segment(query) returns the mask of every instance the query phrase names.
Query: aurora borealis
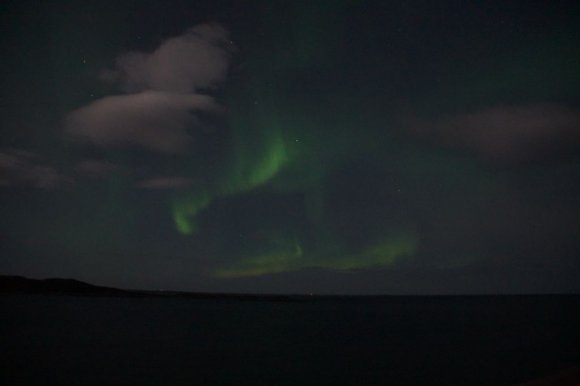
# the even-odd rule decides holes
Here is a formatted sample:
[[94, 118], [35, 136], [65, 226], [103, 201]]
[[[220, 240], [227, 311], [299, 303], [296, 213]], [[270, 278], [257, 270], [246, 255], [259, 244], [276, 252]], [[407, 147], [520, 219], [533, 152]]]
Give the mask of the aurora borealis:
[[10, 274], [69, 277], [128, 288], [163, 288], [223, 292], [362, 293], [482, 293], [578, 291], [580, 268], [580, 64], [580, 10], [575, 2], [466, 2], [280, 1], [179, 1], [167, 3], [160, 1], [83, 2], [59, 1], [49, 4], [7, 2], [2, 5], [2, 32], [3, 128], [0, 139], [0, 271]]

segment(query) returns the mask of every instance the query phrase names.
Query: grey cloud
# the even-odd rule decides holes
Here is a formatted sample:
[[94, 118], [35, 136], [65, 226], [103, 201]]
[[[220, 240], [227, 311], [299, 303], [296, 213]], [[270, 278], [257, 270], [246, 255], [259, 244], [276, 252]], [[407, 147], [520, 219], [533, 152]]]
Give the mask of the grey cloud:
[[217, 24], [203, 24], [187, 30], [183, 35], [165, 40], [160, 46], [151, 53], [135, 52], [129, 52], [117, 57], [115, 70], [104, 73], [105, 78], [117, 80], [126, 92], [139, 92], [145, 90], [151, 90], [184, 93], [190, 93], [202, 88], [211, 88], [225, 79], [230, 59], [233, 49], [227, 31], [221, 26]]
[[531, 161], [540, 158], [564, 155], [576, 150], [580, 142], [580, 110], [555, 104], [537, 104], [522, 106], [501, 106], [470, 113], [460, 114], [435, 120], [409, 119], [405, 120], [405, 126], [418, 136], [426, 137], [445, 146], [469, 150], [490, 161], [502, 163]]
[[66, 185], [74, 183], [72, 179], [60, 173], [54, 168], [43, 164], [38, 161], [36, 156], [31, 152], [17, 150], [19, 151], [8, 151], [0, 152], [0, 186], [31, 186], [36, 188], [51, 189]]
[[186, 150], [193, 139], [187, 131], [198, 122], [192, 111], [215, 111], [219, 109], [211, 97], [203, 95], [196, 95], [176, 94], [152, 91], [142, 92], [143, 93], [106, 97], [94, 102], [69, 114], [66, 129], [71, 136], [81, 140], [87, 140], [95, 144], [104, 146], [133, 144], [142, 146], [151, 150], [167, 153], [178, 153]]
[[182, 35], [165, 40], [152, 53], [130, 52], [117, 57], [115, 69], [104, 74], [105, 78], [117, 81], [124, 90], [130, 94], [105, 97], [70, 113], [67, 118], [66, 132], [74, 138], [101, 146], [136, 145], [162, 153], [179, 153], [187, 151], [192, 141], [190, 130], [201, 122], [194, 115], [195, 111], [216, 112], [220, 109], [211, 96], [196, 94], [197, 90], [212, 88], [225, 79], [231, 55], [233, 50], [227, 31], [219, 24], [202, 24], [188, 30]]
[[191, 179], [180, 177], [172, 176], [174, 177], [156, 177], [141, 181], [136, 186], [140, 188], [155, 190], [164, 189], [172, 189], [186, 187], [192, 184]]

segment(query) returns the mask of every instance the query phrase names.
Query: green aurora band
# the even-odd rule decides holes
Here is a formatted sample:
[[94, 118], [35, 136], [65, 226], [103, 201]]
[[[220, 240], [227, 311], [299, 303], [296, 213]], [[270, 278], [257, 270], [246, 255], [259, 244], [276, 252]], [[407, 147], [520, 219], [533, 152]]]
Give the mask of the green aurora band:
[[184, 235], [190, 235], [194, 233], [198, 230], [195, 218], [200, 211], [207, 207], [211, 200], [210, 196], [205, 193], [201, 194], [186, 194], [180, 193], [172, 200], [172, 216], [177, 230]]
[[[257, 191], [278, 194], [298, 193], [304, 195], [304, 209], [316, 241], [307, 243], [295, 234], [301, 230], [287, 230], [263, 240], [262, 245], [242, 253], [237, 262], [228, 263], [210, 271], [213, 276], [224, 278], [255, 276], [313, 268], [331, 269], [345, 271], [368, 268], [392, 266], [402, 258], [412, 256], [417, 249], [418, 237], [407, 224], [397, 224], [397, 219], [391, 219], [388, 225], [375, 224], [368, 239], [355, 246], [344, 245], [345, 235], [334, 230], [333, 210], [327, 202], [329, 191], [337, 187], [328, 186], [330, 175], [348, 163], [352, 157], [364, 157], [367, 151], [375, 152], [380, 149], [374, 136], [356, 128], [364, 121], [348, 112], [353, 109], [350, 99], [334, 95], [327, 97], [296, 95], [283, 91], [295, 87], [292, 83], [293, 75], [312, 68], [321, 69], [333, 65], [337, 53], [335, 37], [344, 33], [340, 15], [347, 11], [349, 1], [335, 1], [324, 5], [314, 5], [295, 8], [297, 22], [280, 38], [289, 44], [283, 45], [273, 42], [275, 47], [268, 55], [249, 55], [246, 63], [249, 81], [233, 88], [225, 103], [228, 108], [229, 136], [229, 148], [221, 165], [213, 165], [211, 183], [199, 178], [199, 183], [174, 195], [171, 204], [172, 215], [176, 228], [181, 234], [201, 238], [203, 223], [199, 219], [201, 212], [212, 210], [212, 203], [250, 195]], [[268, 2], [264, 2], [265, 29], [279, 30], [277, 18], [283, 16]], [[347, 107], [341, 116], [336, 116], [337, 102]], [[367, 112], [367, 106], [357, 106], [354, 110]], [[379, 118], [379, 125], [385, 125], [384, 118]], [[220, 251], [213, 251], [219, 260]], [[336, 12], [328, 11], [330, 5]]]
[[294, 245], [293, 250], [277, 251], [251, 257], [231, 266], [214, 270], [212, 275], [223, 278], [247, 277], [278, 273], [295, 271], [303, 269], [327, 269], [338, 270], [347, 272], [359, 269], [393, 266], [401, 258], [412, 256], [417, 250], [417, 237], [412, 233], [402, 233], [398, 235], [391, 235], [378, 243], [370, 246], [360, 253], [355, 255], [322, 258], [313, 256], [305, 256], [299, 244]]
[[180, 192], [172, 201], [172, 216], [178, 231], [183, 234], [192, 234], [196, 232], [197, 228], [195, 217], [216, 198], [232, 196], [251, 191], [265, 184], [277, 175], [289, 161], [287, 146], [281, 134], [281, 130], [275, 125], [270, 126], [260, 125], [261, 129], [253, 136], [245, 136], [241, 135], [242, 130], [234, 130], [232, 156], [223, 177], [219, 179], [212, 192], [208, 192], [206, 185], [199, 191]]

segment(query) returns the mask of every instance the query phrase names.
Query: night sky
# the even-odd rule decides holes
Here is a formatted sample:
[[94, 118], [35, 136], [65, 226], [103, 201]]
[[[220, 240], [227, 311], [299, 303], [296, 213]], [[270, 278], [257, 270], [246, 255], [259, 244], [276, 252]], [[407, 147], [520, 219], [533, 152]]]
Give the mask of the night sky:
[[39, 277], [70, 277], [98, 284], [128, 288], [261, 293], [382, 294], [558, 293], [580, 291], [580, 9], [577, 1], [270, 1], [158, 1], [3, 1], [0, 5], [0, 118], [0, 273]]

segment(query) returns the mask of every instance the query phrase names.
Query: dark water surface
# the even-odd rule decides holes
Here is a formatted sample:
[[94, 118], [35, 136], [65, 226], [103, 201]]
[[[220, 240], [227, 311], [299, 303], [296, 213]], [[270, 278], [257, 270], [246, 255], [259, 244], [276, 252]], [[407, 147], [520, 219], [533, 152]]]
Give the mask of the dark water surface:
[[362, 299], [317, 298], [307, 301], [272, 301], [228, 299], [194, 299], [163, 297], [131, 298], [28, 295], [2, 295], [0, 299], [0, 348], [3, 359], [0, 365], [0, 384], [9, 385], [508, 385], [537, 378], [580, 363], [580, 296], [391, 297]]

